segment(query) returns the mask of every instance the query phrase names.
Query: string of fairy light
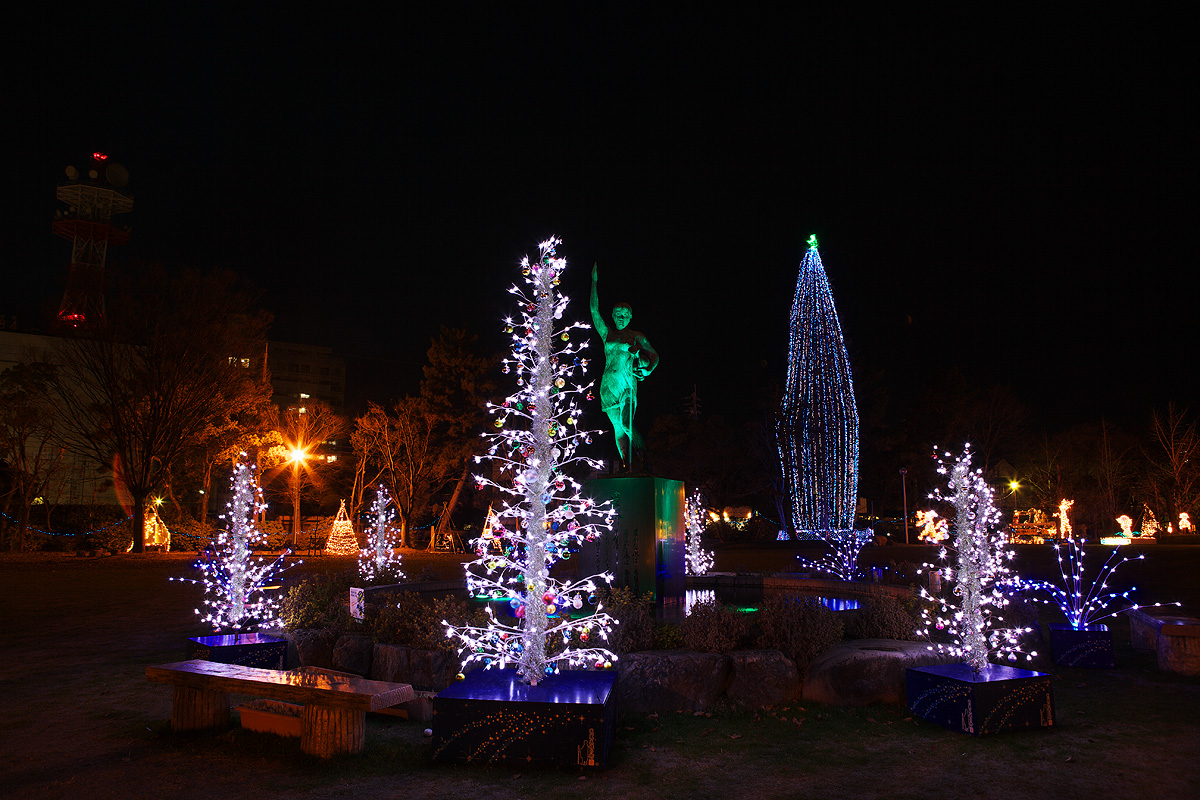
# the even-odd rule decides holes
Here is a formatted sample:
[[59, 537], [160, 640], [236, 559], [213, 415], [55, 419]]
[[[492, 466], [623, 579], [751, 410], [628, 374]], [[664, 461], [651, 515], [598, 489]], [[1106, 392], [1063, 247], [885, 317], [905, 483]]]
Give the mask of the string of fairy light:
[[247, 461], [244, 452], [232, 474], [232, 498], [227, 506], [229, 512], [221, 517], [228, 521], [228, 527], [217, 532], [210, 546], [201, 553], [201, 559], [196, 565], [201, 573], [201, 578], [171, 578], [178, 581], [204, 585], [204, 611], [196, 608], [196, 613], [217, 632], [246, 630], [256, 627], [270, 627], [275, 623], [279, 600], [265, 589], [287, 568], [303, 562], [297, 561], [285, 568], [285, 559], [291, 552], [285, 549], [278, 557], [270, 560], [253, 554], [255, 545], [263, 542], [265, 537], [255, 524], [255, 517], [265, 509], [255, 467]]
[[[1032, 629], [1005, 626], [1002, 611], [1010, 600], [1001, 589], [1011, 572], [1007, 565], [1014, 553], [1006, 548], [1006, 537], [999, 526], [1000, 514], [994, 503], [993, 492], [984, 480], [981, 470], [971, 468], [972, 454], [968, 443], [952, 464], [947, 465], [948, 452], [937, 458], [939, 474], [948, 475], [947, 490], [937, 489], [929, 498], [950, 503], [954, 508], [953, 547], [943, 545], [938, 553], [941, 566], [925, 563], [924, 568], [937, 573], [943, 581], [954, 583], [954, 592], [935, 595], [922, 587], [921, 598], [929, 602], [922, 607], [922, 626], [917, 633], [932, 641], [930, 648], [961, 658], [978, 674], [986, 670], [993, 655], [1014, 662], [1022, 652], [1020, 637]], [[955, 557], [954, 567], [949, 562], [951, 550]], [[1025, 656], [1030, 660], [1037, 654], [1033, 650]]]
[[[472, 543], [478, 557], [467, 566], [467, 590], [508, 605], [514, 618], [511, 623], [496, 617], [495, 602], [487, 604], [488, 624], [481, 626], [451, 626], [446, 622], [447, 636], [459, 639], [465, 668], [474, 661], [487, 668], [515, 666], [522, 681], [534, 685], [565, 667], [610, 668], [617, 657], [604, 646], [616, 620], [604, 612], [595, 592], [613, 579], [609, 573], [571, 580], [550, 577], [550, 566], [570, 556], [584, 540], [592, 541], [611, 528], [616, 513], [609, 502], [599, 504], [581, 495], [582, 485], [570, 474], [569, 467], [581, 463], [599, 471], [603, 463], [577, 454], [577, 445], [591, 441], [592, 432], [579, 427], [582, 397], [591, 397], [592, 383], [585, 383], [587, 339], [575, 342], [570, 333], [589, 326], [561, 321], [569, 299], [558, 290], [567, 261], [556, 254], [561, 241], [553, 237], [539, 244], [539, 259], [520, 261], [525, 287], [514, 285], [509, 290], [519, 302], [519, 314], [504, 321], [504, 330], [512, 336], [512, 356], [503, 360], [502, 372], [515, 375], [517, 389], [500, 405], [489, 404], [495, 430], [484, 435], [489, 445], [486, 457], [495, 469], [491, 475], [475, 475], [478, 486], [496, 488], [504, 498], [492, 524]], [[595, 609], [584, 614], [585, 604]]]
[[[826, 532], [852, 529], [857, 497], [859, 447], [858, 420], [850, 365], [832, 293], [814, 234], [801, 263], [790, 317], [788, 367], [777, 436], [790, 505], [793, 528], [801, 538], [827, 538]], [[854, 544], [854, 536], [842, 543]]]

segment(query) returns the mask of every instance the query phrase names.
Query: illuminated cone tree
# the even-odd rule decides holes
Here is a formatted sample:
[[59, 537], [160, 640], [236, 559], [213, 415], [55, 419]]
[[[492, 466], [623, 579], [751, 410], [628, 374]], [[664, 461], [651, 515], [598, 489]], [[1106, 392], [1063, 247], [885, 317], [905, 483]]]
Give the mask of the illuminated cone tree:
[[476, 475], [478, 485], [496, 487], [504, 496], [494, 524], [472, 543], [479, 557], [466, 567], [468, 589], [509, 607], [514, 615], [511, 624], [496, 616], [493, 603], [488, 605], [489, 623], [485, 626], [447, 627], [447, 635], [461, 640], [465, 666], [473, 661], [496, 669], [515, 665], [521, 680], [532, 685], [566, 667], [610, 667], [616, 656], [604, 646], [615, 620], [602, 610], [595, 591], [613, 579], [610, 574], [563, 581], [549, 576], [551, 565], [570, 556], [583, 539], [592, 540], [611, 528], [615, 512], [609, 503], [599, 504], [581, 496], [581, 486], [569, 471], [580, 462], [598, 470], [602, 463], [576, 454], [577, 445], [591, 440], [591, 432], [580, 429], [580, 397], [588, 395], [592, 384], [582, 384], [587, 362], [581, 355], [587, 344], [585, 336], [572, 341], [571, 330], [588, 328], [582, 323], [561, 323], [568, 300], [558, 289], [566, 261], [555, 254], [560, 240], [553, 238], [539, 244], [539, 259], [532, 264], [527, 257], [520, 264], [526, 287], [513, 286], [509, 291], [519, 299], [519, 316], [505, 320], [505, 329], [513, 338], [512, 357], [504, 360], [503, 372], [515, 375], [517, 390], [499, 406], [490, 405], [496, 431], [485, 435], [490, 444], [487, 457], [496, 468], [490, 475]]
[[349, 520], [344, 499], [332, 524], [330, 534], [326, 543], [325, 552], [336, 555], [350, 555], [358, 553], [359, 549], [357, 537], [354, 531], [352, 522]]
[[[981, 470], [972, 470], [969, 443], [950, 467], [943, 459], [951, 457], [950, 452], [938, 459], [938, 474], [948, 475], [947, 491], [937, 490], [931, 498], [951, 503], [955, 510], [952, 548], [943, 545], [938, 555], [944, 566], [923, 565], [936, 571], [944, 582], [955, 584], [950, 597], [944, 592], [936, 597], [923, 588], [920, 596], [933, 604], [922, 608], [922, 627], [918, 632], [935, 643], [929, 647], [962, 658], [977, 674], [986, 670], [992, 655], [1015, 662], [1021, 650], [1020, 635], [1032, 629], [1004, 627], [1002, 609], [1009, 601], [1000, 588], [1010, 573], [1007, 563], [1014, 555], [1006, 547], [1006, 536], [999, 527], [1000, 511], [994, 506], [992, 489], [984, 481]], [[954, 566], [948, 563], [951, 548], [956, 556]], [[1030, 661], [1036, 651], [1026, 655]]]
[[180, 578], [175, 580], [203, 584], [205, 588], [204, 611], [197, 609], [196, 613], [217, 632], [234, 632], [269, 626], [274, 622], [278, 601], [263, 590], [283, 571], [284, 558], [291, 553], [286, 550], [273, 560], [253, 555], [254, 545], [265, 542], [266, 537], [255, 525], [254, 519], [265, 507], [254, 466], [247, 462], [243, 453], [232, 476], [233, 498], [228, 505], [228, 514], [221, 516], [228, 521], [228, 527], [218, 532], [211, 547], [202, 553], [202, 559], [197, 565], [203, 576], [199, 579]]

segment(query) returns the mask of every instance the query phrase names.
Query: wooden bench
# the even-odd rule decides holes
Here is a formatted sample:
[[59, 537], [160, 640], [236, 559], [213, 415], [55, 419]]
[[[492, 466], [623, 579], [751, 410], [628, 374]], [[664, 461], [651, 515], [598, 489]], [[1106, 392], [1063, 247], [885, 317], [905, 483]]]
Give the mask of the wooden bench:
[[291, 671], [274, 670], [195, 660], [146, 667], [146, 676], [149, 681], [175, 685], [171, 725], [177, 731], [208, 729], [227, 726], [230, 719], [229, 694], [243, 694], [303, 704], [301, 746], [305, 753], [325, 758], [340, 754], [361, 752], [365, 744], [365, 716], [367, 711], [375, 711], [413, 700], [414, 693], [410, 685], [365, 679], [355, 676], [308, 668]]

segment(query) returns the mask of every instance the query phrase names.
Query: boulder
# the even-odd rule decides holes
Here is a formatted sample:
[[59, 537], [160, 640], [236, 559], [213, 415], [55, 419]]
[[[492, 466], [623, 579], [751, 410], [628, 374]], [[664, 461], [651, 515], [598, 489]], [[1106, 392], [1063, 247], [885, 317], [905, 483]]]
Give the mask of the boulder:
[[753, 708], [766, 708], [782, 704], [798, 698], [801, 692], [801, 684], [795, 663], [781, 652], [776, 650], [734, 651], [728, 654], [732, 674], [725, 694], [734, 702]]
[[1194, 621], [1190, 623], [1186, 622], [1164, 623], [1159, 630], [1156, 645], [1156, 651], [1158, 666], [1162, 670], [1190, 676], [1200, 676], [1200, 623]]
[[333, 668], [333, 650], [338, 638], [335, 632], [322, 629], [299, 629], [292, 632], [290, 639], [295, 645], [300, 666], [313, 666], [329, 669]]
[[376, 643], [374, 646], [370, 672], [368, 677], [373, 680], [403, 683], [407, 683], [410, 672], [409, 661], [409, 654], [411, 648], [397, 645]]
[[685, 651], [644, 651], [624, 655], [616, 663], [618, 678], [616, 685], [618, 708], [623, 712], [677, 711], [707, 711], [724, 692], [731, 672], [730, 659], [722, 654]]
[[839, 706], [858, 706], [879, 702], [906, 705], [905, 670], [909, 667], [956, 662], [960, 659], [928, 649], [928, 643], [882, 639], [860, 639], [840, 643], [814, 658], [807, 668], [803, 686], [803, 700]]
[[365, 676], [370, 673], [374, 644], [371, 637], [361, 634], [347, 634], [338, 638], [333, 648], [333, 669]]
[[[465, 671], [456, 653], [438, 650], [423, 650], [400, 645], [375, 644], [369, 675], [372, 679], [411, 684], [415, 690], [440, 691], [452, 684], [460, 671]], [[478, 665], [472, 664], [471, 669]]]

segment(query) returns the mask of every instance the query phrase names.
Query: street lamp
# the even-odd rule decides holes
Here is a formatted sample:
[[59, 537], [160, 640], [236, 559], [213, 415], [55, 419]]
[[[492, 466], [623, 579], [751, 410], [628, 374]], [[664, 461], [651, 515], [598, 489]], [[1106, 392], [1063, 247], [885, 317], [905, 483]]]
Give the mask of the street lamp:
[[300, 473], [307, 455], [302, 448], [297, 447], [291, 451], [290, 458], [292, 465], [292, 504], [293, 508], [292, 519], [292, 546], [294, 550], [297, 546], [297, 541], [300, 528]]
[[906, 482], [905, 477], [907, 473], [907, 468], [901, 467], [899, 471], [902, 481], [903, 514], [905, 530], [905, 541], [906, 545], [909, 544], [909, 528], [907, 516], [906, 487]]

